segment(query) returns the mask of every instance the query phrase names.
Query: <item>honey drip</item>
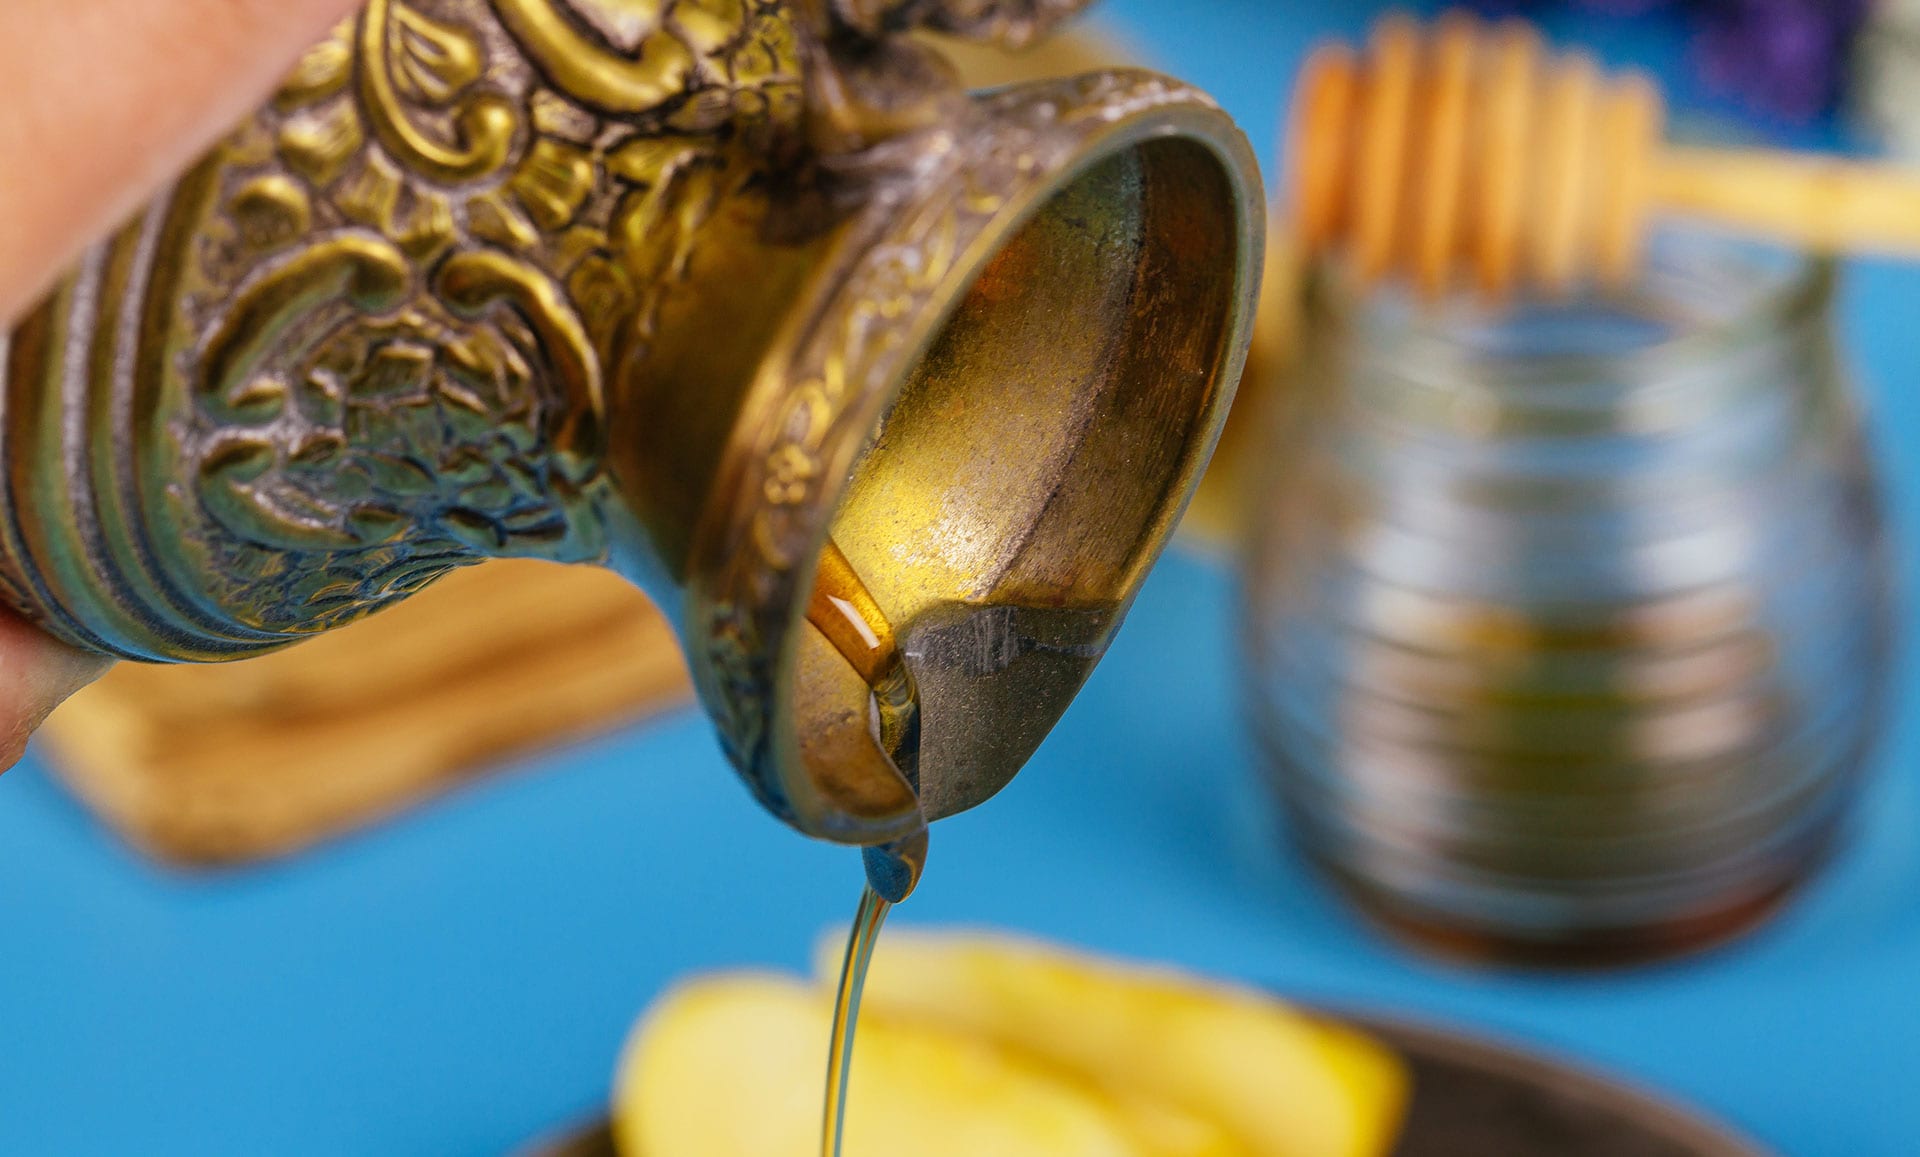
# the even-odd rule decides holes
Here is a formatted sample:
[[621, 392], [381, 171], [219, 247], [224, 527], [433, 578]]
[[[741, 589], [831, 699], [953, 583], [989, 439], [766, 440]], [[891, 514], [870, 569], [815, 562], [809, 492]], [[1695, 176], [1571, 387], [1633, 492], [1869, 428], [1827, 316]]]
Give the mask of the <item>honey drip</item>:
[[[870, 689], [876, 742], [916, 791], [919, 735], [918, 697], [912, 675], [891, 624], [863, 580], [836, 544], [829, 540], [820, 556], [815, 586], [808, 603], [807, 618], [860, 675]], [[894, 844], [863, 851], [868, 878], [849, 937], [836, 992], [825, 1087], [821, 1157], [839, 1157], [842, 1148], [849, 1079], [862, 992], [875, 943], [892, 904], [911, 891], [925, 862], [927, 839], [925, 830]]]
[[861, 676], [872, 692], [877, 738], [882, 748], [912, 783], [917, 730], [918, 704], [916, 688], [892, 625], [857, 572], [837, 545], [830, 540], [820, 555], [815, 585], [807, 607], [807, 618]]

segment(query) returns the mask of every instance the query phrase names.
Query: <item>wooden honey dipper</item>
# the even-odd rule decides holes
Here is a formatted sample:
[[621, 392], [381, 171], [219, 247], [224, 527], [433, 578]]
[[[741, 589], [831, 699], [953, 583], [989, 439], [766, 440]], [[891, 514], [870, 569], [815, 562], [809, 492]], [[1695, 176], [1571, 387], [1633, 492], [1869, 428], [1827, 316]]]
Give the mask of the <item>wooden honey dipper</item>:
[[1691, 216], [1813, 250], [1920, 255], [1920, 176], [1879, 166], [1789, 153], [1681, 148], [1664, 143], [1664, 103], [1653, 81], [1634, 73], [1610, 78], [1586, 55], [1549, 56], [1537, 32], [1517, 20], [1490, 27], [1458, 12], [1444, 17], [1428, 32], [1406, 17], [1390, 17], [1377, 26], [1364, 57], [1341, 45], [1324, 46], [1308, 61], [1294, 103], [1291, 156], [1298, 237], [1309, 255], [1344, 248], [1364, 283], [1405, 275], [1429, 298], [1468, 280], [1489, 297], [1506, 298], [1522, 283], [1553, 294], [1590, 279], [1617, 288], [1635, 274], [1655, 215]]

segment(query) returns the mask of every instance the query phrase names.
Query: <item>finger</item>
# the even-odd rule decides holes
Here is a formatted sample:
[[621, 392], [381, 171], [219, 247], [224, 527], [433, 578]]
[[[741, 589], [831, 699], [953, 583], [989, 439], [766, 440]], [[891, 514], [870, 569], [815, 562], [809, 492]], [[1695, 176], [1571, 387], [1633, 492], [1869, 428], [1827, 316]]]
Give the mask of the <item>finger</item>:
[[0, 0], [0, 325], [17, 317], [85, 247], [131, 214], [163, 182], [182, 171], [225, 130], [255, 108], [299, 55], [353, 6], [355, 0]]
[[103, 673], [112, 663], [107, 657], [79, 651], [53, 638], [14, 613], [0, 609], [0, 773], [13, 765], [21, 757], [29, 738], [56, 706]]

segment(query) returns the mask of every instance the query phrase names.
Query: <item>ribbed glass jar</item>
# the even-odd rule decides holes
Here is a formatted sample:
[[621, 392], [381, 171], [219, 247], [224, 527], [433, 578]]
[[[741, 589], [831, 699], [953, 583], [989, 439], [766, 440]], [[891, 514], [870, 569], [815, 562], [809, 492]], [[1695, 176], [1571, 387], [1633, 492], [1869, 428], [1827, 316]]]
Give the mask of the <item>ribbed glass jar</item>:
[[1311, 290], [1308, 353], [1271, 415], [1272, 456], [1255, 502], [1246, 606], [1252, 712], [1298, 843], [1374, 916], [1431, 947], [1514, 962], [1600, 964], [1673, 955], [1728, 937], [1766, 916], [1818, 866], [1842, 830], [1879, 722], [1894, 620], [1885, 521], [1858, 400], [1834, 350], [1833, 267], [1695, 234], [1665, 238], [1632, 294], [1492, 310], [1459, 303], [1428, 309], [1386, 291], [1357, 295], [1327, 274]]

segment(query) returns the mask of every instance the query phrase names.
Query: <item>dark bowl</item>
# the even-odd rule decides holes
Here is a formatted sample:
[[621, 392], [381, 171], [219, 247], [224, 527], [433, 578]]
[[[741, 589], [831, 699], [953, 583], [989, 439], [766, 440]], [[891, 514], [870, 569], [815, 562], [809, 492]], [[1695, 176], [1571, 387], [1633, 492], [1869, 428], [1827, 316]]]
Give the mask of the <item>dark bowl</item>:
[[[1412, 1066], [1413, 1096], [1405, 1131], [1393, 1157], [1765, 1157], [1765, 1151], [1662, 1099], [1605, 1077], [1511, 1046], [1438, 1028], [1364, 1016], [1343, 1018], [1397, 1049]], [[609, 1127], [604, 1120], [526, 1150], [521, 1157], [618, 1157]]]
[[1413, 1069], [1413, 1096], [1405, 1131], [1393, 1157], [1764, 1157], [1766, 1151], [1662, 1099], [1612, 1079], [1508, 1045], [1444, 1029], [1365, 1017], [1345, 1018], [1400, 1051]]

